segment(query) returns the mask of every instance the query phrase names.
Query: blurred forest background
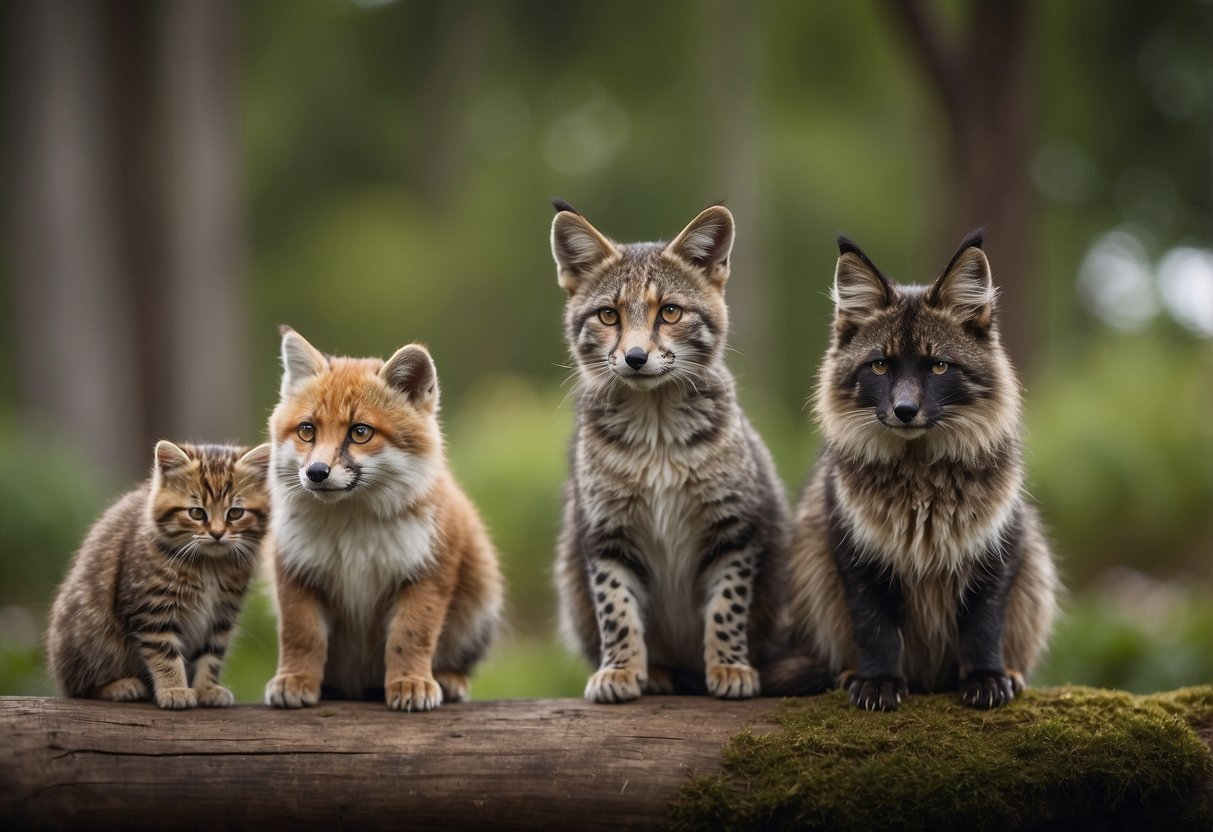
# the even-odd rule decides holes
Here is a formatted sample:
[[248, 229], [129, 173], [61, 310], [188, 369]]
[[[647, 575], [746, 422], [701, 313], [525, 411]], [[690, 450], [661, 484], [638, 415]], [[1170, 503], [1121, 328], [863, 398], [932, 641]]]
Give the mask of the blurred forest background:
[[[1050, 526], [1070, 593], [1049, 660], [1034, 681], [1090, 683], [1142, 691], [1213, 681], [1213, 2], [1194, 0], [986, 3], [964, 0], [826, 3], [671, 0], [662, 3], [286, 0], [8, 0], [1, 11], [3, 232], [0, 262], [0, 694], [48, 693], [39, 644], [51, 595], [85, 529], [109, 502], [146, 474], [156, 438], [259, 442], [277, 393], [277, 323], [290, 323], [327, 352], [384, 356], [413, 339], [430, 344], [439, 368], [451, 464], [492, 527], [510, 584], [510, 630], [472, 687], [476, 697], [579, 695], [587, 669], [557, 644], [550, 567], [573, 414], [560, 323], [563, 301], [548, 248], [551, 196], [565, 197], [617, 240], [670, 238], [705, 205], [723, 198], [739, 224], [729, 296], [733, 317], [731, 364], [750, 415], [771, 446], [791, 494], [810, 468], [818, 438], [804, 405], [827, 340], [836, 232], [854, 236], [885, 271], [906, 283], [933, 280], [966, 230], [985, 224], [1006, 333], [1026, 386], [1030, 487]], [[241, 701], [257, 701], [276, 660], [273, 612], [261, 593], [250, 599], [227, 674]]]

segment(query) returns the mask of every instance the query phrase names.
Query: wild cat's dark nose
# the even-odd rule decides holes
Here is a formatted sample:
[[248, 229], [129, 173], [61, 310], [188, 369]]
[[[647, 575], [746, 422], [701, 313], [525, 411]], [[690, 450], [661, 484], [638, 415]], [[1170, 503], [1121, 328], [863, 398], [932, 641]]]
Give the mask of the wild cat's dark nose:
[[306, 473], [309, 480], [318, 483], [324, 481], [328, 476], [330, 472], [330, 467], [322, 462], [315, 462], [308, 466]]
[[638, 369], [645, 365], [647, 361], [647, 352], [639, 347], [633, 347], [625, 353], [625, 361], [632, 369]]
[[913, 420], [919, 411], [919, 407], [912, 402], [906, 401], [900, 401], [894, 405], [894, 413], [901, 422], [907, 424]]

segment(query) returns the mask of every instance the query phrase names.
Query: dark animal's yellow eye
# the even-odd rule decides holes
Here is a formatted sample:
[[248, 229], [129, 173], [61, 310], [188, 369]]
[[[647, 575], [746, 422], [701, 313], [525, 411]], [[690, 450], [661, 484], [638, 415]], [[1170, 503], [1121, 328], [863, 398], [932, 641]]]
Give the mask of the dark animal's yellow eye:
[[888, 360], [882, 359], [877, 359], [870, 364], [873, 372], [878, 375], [883, 375], [887, 373], [889, 368]]
[[598, 318], [604, 325], [613, 326], [618, 323], [619, 317], [618, 313], [615, 309], [609, 308], [603, 308], [598, 311]]
[[372, 438], [374, 431], [370, 426], [363, 424], [356, 424], [350, 429], [349, 436], [350, 440], [356, 444], [364, 444]]
[[227, 522], [233, 522], [238, 521], [245, 513], [245, 509], [237, 507], [233, 507], [227, 513]]
[[946, 372], [949, 368], [949, 364], [941, 361], [942, 362], [936, 362], [931, 365], [931, 370], [933, 374], [940, 375]]
[[316, 430], [314, 425], [309, 422], [302, 422], [297, 429], [297, 434], [302, 441], [309, 443], [314, 442]]
[[680, 320], [683, 312], [681, 307], [671, 304], [667, 304], [661, 308], [660, 313], [661, 319], [666, 323], [673, 324]]
[[193, 507], [188, 510], [188, 514], [191, 519], [201, 522], [207, 520], [207, 513], [204, 509], [197, 507]]

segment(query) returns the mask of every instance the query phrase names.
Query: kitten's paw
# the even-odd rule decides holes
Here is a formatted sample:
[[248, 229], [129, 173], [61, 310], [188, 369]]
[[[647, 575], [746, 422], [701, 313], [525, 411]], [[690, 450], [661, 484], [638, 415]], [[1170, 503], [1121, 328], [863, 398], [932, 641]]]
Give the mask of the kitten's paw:
[[309, 675], [288, 673], [275, 676], [267, 685], [265, 695], [266, 704], [273, 707], [294, 709], [318, 704], [320, 697], [320, 680]]
[[388, 707], [393, 710], [416, 711], [427, 711], [438, 707], [443, 701], [442, 689], [434, 678], [418, 676], [403, 676], [385, 683], [385, 697]]
[[726, 665], [711, 663], [707, 666], [706, 683], [708, 692], [718, 698], [733, 699], [742, 699], [757, 696], [761, 690], [758, 671], [747, 665]]
[[230, 707], [234, 702], [234, 694], [228, 689], [217, 684], [201, 688], [196, 691], [198, 705], [202, 707]]
[[663, 667], [649, 667], [647, 680], [642, 685], [643, 694], [672, 695], [675, 691], [673, 678], [669, 670]]
[[643, 680], [636, 671], [626, 668], [605, 668], [597, 671], [589, 678], [583, 695], [589, 701], [601, 703], [620, 703], [640, 698]]
[[858, 708], [869, 711], [889, 711], [896, 710], [902, 701], [908, 694], [908, 684], [902, 676], [884, 675], [864, 677], [853, 671], [848, 671], [840, 677], [839, 686], [848, 691], [851, 704]]
[[970, 707], [981, 709], [989, 709], [1001, 706], [1011, 701], [1017, 692], [1023, 690], [1023, 677], [1013, 671], [975, 670], [970, 672], [962, 679], [960, 684], [962, 701]]
[[94, 698], [122, 702], [145, 700], [150, 698], [146, 684], [136, 676], [119, 679], [99, 687], [93, 694]]
[[449, 670], [447, 671], [436, 671], [434, 676], [441, 690], [443, 702], [464, 702], [469, 700], [469, 681], [465, 674]]
[[174, 687], [172, 688], [158, 689], [155, 693], [155, 701], [159, 708], [177, 710], [195, 708], [198, 704], [197, 696], [192, 689], [184, 687]]

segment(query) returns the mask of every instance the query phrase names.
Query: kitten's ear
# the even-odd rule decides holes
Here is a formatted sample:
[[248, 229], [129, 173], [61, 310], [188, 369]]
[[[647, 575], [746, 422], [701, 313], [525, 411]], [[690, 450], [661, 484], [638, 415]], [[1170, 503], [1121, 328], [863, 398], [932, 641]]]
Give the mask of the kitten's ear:
[[722, 205], [714, 205], [701, 212], [666, 248], [666, 252], [678, 257], [704, 272], [709, 281], [718, 286], [723, 286], [729, 275], [729, 259], [735, 236], [735, 224], [732, 214]]
[[558, 268], [558, 284], [571, 295], [575, 294], [583, 279], [609, 258], [618, 254], [618, 250], [613, 243], [566, 203], [557, 203], [558, 212], [554, 218], [551, 230], [551, 243], [552, 253]]
[[271, 452], [271, 446], [268, 442], [250, 449], [237, 460], [237, 466], [253, 471], [258, 477], [263, 478], [267, 474], [270, 462]]
[[162, 473], [169, 473], [176, 469], [189, 464], [191, 459], [187, 452], [177, 445], [167, 440], [160, 440], [155, 447], [155, 471]]
[[327, 359], [298, 333], [286, 325], [279, 327], [282, 336], [281, 349], [281, 356], [283, 371], [280, 394], [283, 399], [289, 394], [302, 382], [324, 371], [328, 366]]
[[994, 321], [994, 307], [997, 293], [994, 287], [989, 262], [981, 248], [983, 241], [981, 231], [968, 236], [954, 255], [942, 275], [929, 289], [926, 298], [928, 305], [951, 312], [980, 332], [988, 331]]
[[840, 331], [846, 331], [863, 324], [892, 303], [894, 295], [893, 287], [880, 271], [853, 241], [843, 236], [838, 236], [839, 254], [831, 296], [835, 304], [835, 327]]
[[410, 344], [398, 350], [385, 364], [380, 372], [381, 378], [392, 388], [404, 394], [417, 408], [430, 412], [437, 410], [439, 394], [436, 367], [428, 351], [420, 344]]

